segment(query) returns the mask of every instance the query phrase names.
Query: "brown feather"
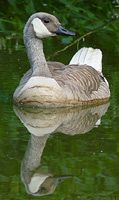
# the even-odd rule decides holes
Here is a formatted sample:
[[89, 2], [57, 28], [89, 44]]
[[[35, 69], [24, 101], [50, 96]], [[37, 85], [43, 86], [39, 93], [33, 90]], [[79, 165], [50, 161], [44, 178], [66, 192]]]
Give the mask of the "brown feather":
[[[104, 99], [106, 94], [107, 96], [106, 88], [107, 88], [106, 84], [104, 80], [101, 76], [101, 73], [95, 70], [93, 67], [85, 65], [69, 65], [65, 66], [65, 65], [59, 62], [47, 62], [49, 69], [53, 77], [57, 82], [61, 88], [65, 91], [67, 91], [73, 95], [75, 101], [86, 101], [94, 99], [98, 99], [96, 95], [94, 98], [95, 93], [94, 95], [95, 92], [99, 92], [100, 88], [101, 87], [103, 86], [101, 93], [101, 94], [98, 95], [102, 95]], [[32, 71], [30, 68], [23, 77], [20, 82], [20, 90], [22, 86], [23, 87], [30, 78], [32, 75]], [[98, 97], [99, 99], [101, 96]]]

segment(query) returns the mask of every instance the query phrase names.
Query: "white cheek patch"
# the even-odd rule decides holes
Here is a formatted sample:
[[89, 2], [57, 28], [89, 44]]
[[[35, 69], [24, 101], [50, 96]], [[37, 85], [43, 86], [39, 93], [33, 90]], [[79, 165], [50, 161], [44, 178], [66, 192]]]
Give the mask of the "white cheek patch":
[[43, 173], [43, 175], [41, 174], [35, 173], [31, 179], [31, 181], [29, 185], [28, 184], [30, 192], [32, 193], [36, 193], [39, 189], [41, 185], [45, 180], [47, 177], [48, 179], [48, 175], [44, 175]]
[[32, 23], [34, 29], [34, 33], [35, 32], [37, 37], [42, 38], [49, 37], [47, 36], [52, 36], [52, 34], [46, 27], [43, 23], [39, 18], [34, 18], [32, 22]]

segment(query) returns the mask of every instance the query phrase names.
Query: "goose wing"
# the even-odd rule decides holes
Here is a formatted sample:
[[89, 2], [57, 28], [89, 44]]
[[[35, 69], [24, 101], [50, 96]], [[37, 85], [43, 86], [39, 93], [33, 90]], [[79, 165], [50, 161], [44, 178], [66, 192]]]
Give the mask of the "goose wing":
[[56, 68], [51, 71], [52, 74], [55, 80], [57, 81], [61, 88], [63, 88], [64, 93], [66, 93], [67, 99], [73, 99], [77, 101], [80, 101], [85, 102], [94, 100], [99, 99], [105, 99], [109, 98], [110, 94], [109, 87], [104, 78], [101, 72], [97, 71], [92, 67], [87, 65], [68, 65], [63, 68], [59, 69]]
[[51, 71], [52, 74], [54, 78], [59, 84], [62, 87], [67, 87], [72, 89], [73, 90], [80, 90], [84, 91], [89, 94], [93, 92], [93, 91], [97, 91], [100, 86], [100, 83], [105, 80], [102, 77], [100, 72], [98, 72], [92, 67], [85, 65], [70, 65], [63, 67], [60, 69], [56, 68]]

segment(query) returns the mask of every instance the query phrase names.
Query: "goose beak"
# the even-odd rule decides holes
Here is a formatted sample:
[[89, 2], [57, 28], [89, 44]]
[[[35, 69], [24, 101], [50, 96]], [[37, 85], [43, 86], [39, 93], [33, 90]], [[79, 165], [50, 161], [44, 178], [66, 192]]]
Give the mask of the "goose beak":
[[60, 183], [61, 181], [62, 183], [65, 179], [69, 178], [72, 178], [74, 176], [70, 175], [67, 175], [63, 176], [55, 176], [55, 183], [56, 185]]
[[76, 34], [75, 33], [68, 30], [60, 24], [58, 24], [58, 29], [55, 33], [58, 35], [63, 35], [72, 36], [76, 36]]

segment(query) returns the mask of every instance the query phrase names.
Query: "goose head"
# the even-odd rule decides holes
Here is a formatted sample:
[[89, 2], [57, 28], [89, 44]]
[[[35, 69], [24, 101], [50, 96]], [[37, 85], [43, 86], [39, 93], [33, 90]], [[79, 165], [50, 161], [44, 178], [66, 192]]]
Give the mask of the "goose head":
[[42, 12], [40, 12], [32, 15], [27, 22], [24, 29], [24, 38], [29, 38], [29, 39], [34, 37], [37, 38], [42, 39], [46, 37], [52, 36], [61, 35], [75, 36], [75, 33], [72, 32], [68, 30], [64, 27], [61, 24], [56, 17], [50, 14]]

